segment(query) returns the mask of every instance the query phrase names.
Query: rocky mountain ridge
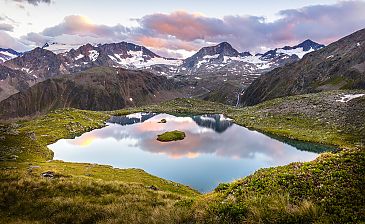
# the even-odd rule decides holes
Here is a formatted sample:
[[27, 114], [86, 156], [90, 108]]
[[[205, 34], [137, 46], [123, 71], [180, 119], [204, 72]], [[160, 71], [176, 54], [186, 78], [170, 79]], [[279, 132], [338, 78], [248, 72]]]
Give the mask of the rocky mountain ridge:
[[[4, 62], [3, 65], [15, 71], [21, 72], [23, 76], [19, 76], [19, 82], [24, 83], [29, 86], [47, 79], [61, 75], [78, 73], [94, 67], [110, 67], [140, 70], [146, 70], [155, 74], [173, 78], [179, 81], [186, 82], [191, 85], [191, 90], [189, 96], [198, 96], [206, 99], [215, 100], [215, 97], [209, 96], [216, 92], [224, 86], [227, 93], [225, 98], [219, 101], [231, 104], [236, 104], [235, 99], [236, 95], [248, 86], [254, 80], [262, 74], [272, 69], [298, 60], [300, 58], [293, 51], [290, 55], [286, 53], [277, 53], [276, 57], [266, 58], [261, 55], [253, 55], [249, 52], [240, 53], [228, 43], [224, 42], [215, 46], [205, 47], [200, 50], [194, 55], [184, 60], [161, 57], [145, 47], [125, 42], [104, 44], [95, 45], [87, 44], [64, 52], [64, 48], [70, 47], [57, 43], [47, 43], [41, 48], [36, 48], [20, 56]], [[4, 99], [17, 91], [21, 91], [25, 88], [18, 88], [8, 82], [3, 82], [3, 89], [10, 89], [12, 90], [0, 92], [0, 100]], [[307, 43], [304, 47], [303, 43], [295, 47], [287, 47], [291, 50], [300, 48], [302, 53], [307, 45], [318, 46], [315, 42]], [[55, 52], [63, 52], [56, 54]], [[229, 85], [225, 84], [228, 81]]]
[[263, 101], [290, 95], [295, 95], [332, 90], [345, 89], [365, 89], [365, 29], [362, 29], [339, 40], [319, 50], [306, 55], [299, 61], [273, 70], [258, 78], [248, 88], [241, 99], [241, 105], [251, 105], [259, 103]]
[[15, 50], [9, 48], [5, 49], [4, 48], [0, 48], [0, 63], [2, 63], [9, 60], [13, 59], [22, 55], [23, 53], [15, 51]]
[[63, 75], [51, 78], [36, 84], [26, 90], [13, 95], [0, 102], [0, 117], [4, 119], [15, 117], [30, 116], [37, 114], [42, 114], [54, 109], [70, 107], [89, 110], [113, 110], [128, 107], [139, 106], [152, 103], [157, 103], [162, 101], [184, 96], [179, 89], [183, 87], [172, 80], [162, 76], [158, 76], [146, 71], [125, 70], [121, 68], [97, 67], [72, 75]]

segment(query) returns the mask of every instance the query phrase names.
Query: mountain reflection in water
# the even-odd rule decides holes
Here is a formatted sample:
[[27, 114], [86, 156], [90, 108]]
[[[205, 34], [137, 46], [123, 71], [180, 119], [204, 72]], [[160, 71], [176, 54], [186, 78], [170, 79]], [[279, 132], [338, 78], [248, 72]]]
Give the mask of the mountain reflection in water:
[[[229, 119], [221, 115], [206, 115], [187, 117], [179, 117], [166, 114], [138, 113], [125, 116], [113, 117], [107, 122], [108, 126], [101, 129], [94, 130], [74, 139], [63, 139], [49, 146], [55, 153], [55, 159], [76, 162], [90, 162], [111, 165], [122, 168], [140, 168], [154, 175], [192, 186], [196, 189], [204, 192], [211, 190], [220, 182], [226, 182], [249, 174], [260, 168], [283, 165], [296, 161], [306, 161], [315, 159], [317, 154], [312, 152], [300, 151], [294, 147], [255, 131], [251, 131], [235, 124]], [[183, 140], [172, 142], [160, 142], [156, 140], [157, 135], [170, 130], [177, 130], [184, 131], [187, 137]], [[166, 119], [167, 123], [158, 123], [162, 119]]]
[[209, 114], [211, 115], [207, 115], [193, 116], [192, 118], [196, 123], [197, 124], [202, 127], [206, 127], [212, 129], [217, 132], [220, 133], [222, 133], [223, 132], [233, 124], [232, 120], [230, 119], [225, 118], [223, 115], [219, 114]]

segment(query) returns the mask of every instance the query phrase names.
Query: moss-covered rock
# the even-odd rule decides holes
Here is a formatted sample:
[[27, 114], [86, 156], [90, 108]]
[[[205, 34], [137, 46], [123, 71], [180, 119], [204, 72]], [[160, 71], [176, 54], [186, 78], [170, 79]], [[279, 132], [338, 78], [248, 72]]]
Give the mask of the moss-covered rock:
[[166, 119], [162, 119], [157, 123], [167, 123]]
[[176, 130], [173, 131], [167, 132], [166, 132], [160, 135], [158, 135], [157, 140], [162, 142], [166, 142], [182, 140], [186, 137], [184, 136], [186, 136], [184, 132]]

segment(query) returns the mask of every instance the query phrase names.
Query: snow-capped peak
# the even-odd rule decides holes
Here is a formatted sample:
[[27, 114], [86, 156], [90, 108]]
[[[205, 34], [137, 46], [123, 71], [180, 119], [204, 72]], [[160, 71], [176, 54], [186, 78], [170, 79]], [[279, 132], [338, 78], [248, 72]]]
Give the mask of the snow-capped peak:
[[323, 48], [325, 45], [320, 44], [313, 41], [309, 39], [306, 40], [299, 44], [293, 47], [294, 48], [302, 48], [304, 52], [305, 51], [316, 50]]
[[277, 48], [273, 50], [268, 51], [262, 55], [262, 59], [267, 60], [274, 58], [280, 55], [296, 56], [299, 58], [301, 58], [306, 54], [313, 51], [318, 50], [324, 47], [326, 45], [319, 44], [311, 40], [307, 39], [301, 43], [292, 47], [290, 46], [286, 46], [282, 48]]
[[72, 49], [76, 49], [80, 47], [82, 45], [80, 44], [69, 44], [54, 42], [46, 42], [42, 47], [42, 49], [45, 49], [51, 51], [56, 54], [64, 53], [70, 51]]
[[4, 62], [12, 59], [22, 55], [22, 53], [21, 53], [9, 48], [10, 49], [6, 49], [0, 48], [0, 63], [3, 63]]

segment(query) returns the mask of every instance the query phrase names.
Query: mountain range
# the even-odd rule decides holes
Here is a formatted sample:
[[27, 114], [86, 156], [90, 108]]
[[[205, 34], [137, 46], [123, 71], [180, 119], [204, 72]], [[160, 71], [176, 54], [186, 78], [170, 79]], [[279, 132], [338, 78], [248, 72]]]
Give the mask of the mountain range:
[[113, 110], [128, 107], [139, 106], [151, 103], [155, 103], [180, 97], [184, 97], [180, 90], [182, 86], [172, 80], [162, 76], [155, 75], [147, 71], [129, 70], [120, 68], [100, 67], [95, 67], [71, 76], [69, 75], [62, 75], [48, 79], [42, 82], [36, 84], [24, 91], [12, 95], [0, 103], [0, 118], [20, 117], [30, 115], [42, 114], [54, 109], [69, 107], [92, 110]]
[[[236, 104], [237, 95], [262, 74], [273, 69], [299, 60], [305, 53], [319, 49], [324, 46], [308, 40], [296, 46], [279, 48], [260, 54], [253, 55], [249, 52], [239, 52], [226, 42], [221, 43], [215, 46], [205, 47], [189, 58], [183, 59], [178, 59], [161, 57], [145, 47], [125, 42], [94, 45], [88, 44], [81, 46], [76, 49], [67, 50], [68, 46], [57, 43], [47, 43], [42, 47], [38, 47], [28, 52], [20, 53], [7, 49], [5, 55], [13, 55], [2, 59], [1, 67], [2, 72], [0, 78], [0, 101], [19, 91], [23, 91], [35, 84], [51, 78], [69, 74], [75, 74], [96, 67], [107, 67], [122, 68], [134, 70], [145, 70], [155, 74], [168, 77], [180, 82], [185, 82], [190, 88], [186, 90], [186, 96], [218, 101], [230, 104]], [[218, 96], [216, 92], [224, 92]]]
[[178, 97], [191, 97], [220, 102], [233, 105], [252, 105], [271, 99], [285, 96], [339, 89], [365, 89], [365, 28], [326, 46], [307, 40], [293, 47], [287, 46], [270, 50], [263, 54], [252, 54], [248, 52], [239, 52], [226, 42], [213, 46], [203, 48], [190, 57], [183, 60], [162, 57], [142, 46], [124, 42], [100, 45], [89, 44], [57, 54], [46, 49], [47, 45], [42, 48], [37, 48], [6, 61], [0, 65], [0, 106], [2, 118], [32, 115], [58, 108], [71, 107], [93, 110], [110, 110], [127, 107], [144, 105]]
[[299, 61], [280, 68], [277, 68], [261, 76], [252, 83], [245, 91], [240, 101], [240, 105], [253, 105], [268, 100], [285, 96], [319, 92], [323, 91], [343, 89], [365, 89], [365, 29], [362, 29], [331, 44], [324, 48], [306, 55]]

